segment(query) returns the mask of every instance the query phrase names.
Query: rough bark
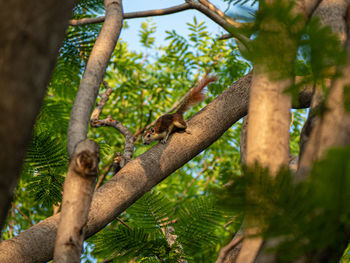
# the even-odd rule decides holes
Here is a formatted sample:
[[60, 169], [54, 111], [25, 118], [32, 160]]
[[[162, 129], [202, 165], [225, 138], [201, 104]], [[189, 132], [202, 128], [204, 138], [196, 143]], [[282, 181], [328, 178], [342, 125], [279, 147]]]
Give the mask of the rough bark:
[[248, 118], [247, 149], [247, 164], [252, 166], [256, 162], [265, 167], [269, 168], [272, 174], [276, 173], [282, 165], [288, 165], [289, 155], [289, 127], [291, 100], [290, 96], [283, 93], [284, 89], [292, 84], [290, 80], [278, 82], [273, 82], [269, 80], [266, 74], [255, 74], [253, 79], [250, 98], [250, 102]]
[[[314, 160], [321, 158], [328, 148], [334, 146], [342, 146], [348, 144], [350, 139], [350, 124], [349, 115], [344, 112], [343, 99], [344, 86], [349, 85], [349, 58], [347, 58], [347, 65], [341, 69], [337, 69], [342, 73], [342, 77], [333, 81], [329, 81], [331, 88], [326, 104], [328, 110], [322, 118], [314, 117], [311, 112], [302, 132], [302, 145], [298, 171], [298, 179], [301, 180], [305, 178]], [[347, 35], [347, 29], [345, 19], [347, 6], [347, 2], [343, 0], [324, 0], [314, 14], [319, 16], [324, 25], [328, 25], [332, 28], [333, 32], [337, 34], [341, 42], [344, 43]], [[317, 96], [314, 100], [313, 107], [317, 107], [320, 100], [318, 97], [323, 95], [316, 92]], [[349, 45], [347, 40], [346, 46]]]
[[68, 153], [71, 155], [77, 143], [85, 139], [87, 134], [91, 113], [96, 100], [100, 85], [102, 81], [108, 64], [113, 51], [115, 47], [121, 31], [123, 15], [122, 4], [121, 0], [105, 0], [106, 18], [103, 26], [90, 55], [78, 92], [75, 99], [70, 119], [68, 130], [68, 140], [67, 145]]
[[1, 149], [0, 160], [1, 171], [0, 178], [0, 230], [3, 226], [14, 190], [17, 183], [25, 153], [25, 149], [31, 137], [31, 132], [42, 102], [48, 82], [56, 60], [58, 50], [63, 40], [65, 31], [68, 25], [68, 20], [72, 12], [73, 0], [53, 1], [41, 1], [35, 0], [24, 3], [18, 0], [0, 1], [0, 30], [1, 34], [0, 49], [0, 78], [1, 84], [0, 111], [2, 115], [2, 122], [0, 126], [0, 145]]
[[227, 263], [234, 262], [234, 261], [239, 253], [241, 246], [243, 238], [243, 234], [240, 229], [229, 244], [228, 244], [220, 250], [219, 255], [216, 261], [216, 263]]
[[[123, 169], [95, 192], [90, 210], [86, 236], [90, 236], [102, 229], [105, 225], [115, 219], [118, 215], [149, 190], [213, 143], [234, 123], [247, 114], [249, 91], [251, 80], [251, 75], [246, 75], [235, 83], [209, 104], [191, 119], [188, 124], [192, 134], [180, 133], [173, 134], [165, 145], [159, 144], [149, 150], [137, 158], [128, 163]], [[28, 229], [16, 237], [0, 243], [0, 262], [40, 262], [48, 261], [52, 258], [57, 226], [60, 214], [57, 214]], [[306, 104], [299, 104], [298, 107], [308, 107], [311, 99], [311, 92], [307, 91], [299, 95]]]
[[71, 158], [67, 175], [65, 180], [61, 214], [58, 228], [54, 254], [54, 262], [80, 262], [80, 255], [83, 247], [83, 243], [85, 235], [85, 228], [88, 218], [88, 214], [95, 186], [97, 174], [99, 157], [99, 146], [94, 142], [87, 139], [78, 144]]

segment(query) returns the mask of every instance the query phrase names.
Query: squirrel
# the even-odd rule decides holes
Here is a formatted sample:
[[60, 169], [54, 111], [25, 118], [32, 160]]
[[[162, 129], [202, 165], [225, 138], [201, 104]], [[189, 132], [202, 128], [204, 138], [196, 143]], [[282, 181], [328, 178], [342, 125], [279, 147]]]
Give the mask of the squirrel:
[[167, 140], [170, 134], [177, 128], [185, 131], [185, 132], [190, 134], [190, 132], [186, 130], [187, 124], [183, 116], [186, 111], [195, 105], [203, 101], [206, 97], [203, 90], [208, 84], [217, 80], [217, 76], [208, 76], [206, 73], [203, 78], [191, 89], [189, 93], [184, 99], [177, 111], [175, 113], [163, 115], [157, 119], [154, 126], [146, 130], [143, 135], [143, 143], [148, 145], [155, 140], [159, 140], [163, 145]]

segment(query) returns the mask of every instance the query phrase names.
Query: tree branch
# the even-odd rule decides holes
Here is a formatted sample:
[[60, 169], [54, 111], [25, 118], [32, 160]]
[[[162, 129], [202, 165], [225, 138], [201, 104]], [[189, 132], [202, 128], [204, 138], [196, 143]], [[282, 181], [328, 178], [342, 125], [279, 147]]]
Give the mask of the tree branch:
[[106, 89], [105, 93], [101, 97], [100, 101], [95, 108], [92, 114], [90, 123], [91, 127], [113, 127], [123, 134], [125, 138], [124, 149], [124, 153], [118, 162], [113, 162], [119, 167], [115, 167], [116, 172], [126, 165], [125, 164], [131, 160], [134, 150], [134, 146], [135, 138], [129, 129], [125, 127], [122, 123], [117, 120], [113, 120], [110, 115], [106, 119], [100, 120], [98, 119], [102, 110], [109, 98], [109, 97], [114, 90], [108, 85], [106, 81], [102, 81]]
[[235, 38], [240, 41], [243, 45], [247, 45], [250, 40], [249, 38], [239, 32], [238, 29], [242, 27], [244, 24], [235, 21], [226, 15], [207, 0], [201, 0], [198, 2], [194, 0], [186, 0], [186, 2], [190, 4], [192, 8], [193, 8], [199, 11], [204, 14], [222, 27], [226, 30]]
[[101, 186], [105, 178], [109, 172], [113, 165], [113, 162], [111, 162], [111, 164], [110, 162], [104, 170], [103, 174], [100, 175], [96, 184], [95, 189], [96, 190]]
[[[126, 13], [124, 15], [124, 19], [143, 18], [141, 17], [159, 16], [166, 15], [183, 11], [191, 9], [195, 9], [201, 12], [218, 24], [231, 33], [233, 37], [239, 39], [243, 44], [248, 43], [249, 39], [234, 29], [241, 28], [244, 24], [238, 22], [229, 17], [207, 0], [200, 0], [198, 3], [194, 0], [186, 0], [186, 3], [168, 8], [136, 12]], [[79, 26], [84, 25], [104, 22], [105, 18], [104, 16], [100, 16], [102, 17], [86, 18], [75, 20], [70, 20], [69, 23], [72, 26]]]
[[[166, 15], [179, 12], [190, 9], [192, 9], [191, 5], [187, 3], [186, 3], [179, 5], [168, 8], [162, 9], [150, 10], [146, 11], [136, 12], [125, 13], [123, 17], [124, 19], [143, 18], [141, 17], [159, 16]], [[105, 21], [105, 16], [100, 16], [102, 17], [89, 18], [85, 18], [77, 20], [70, 20], [69, 23], [72, 26], [78, 26], [97, 23], [101, 23]]]
[[[192, 135], [185, 133], [173, 133], [165, 145], [159, 143], [143, 154], [131, 161], [112, 178], [95, 192], [91, 206], [87, 226], [87, 236], [91, 236], [100, 230], [149, 190], [213, 143], [229, 128], [237, 121], [247, 114], [251, 74], [241, 78], [188, 121], [188, 126], [191, 130]], [[50, 217], [13, 238], [0, 243], [0, 262], [28, 262], [29, 256], [32, 262], [47, 261], [51, 259], [53, 254], [53, 246], [57, 229], [59, 214]], [[307, 104], [299, 104], [299, 107], [308, 107], [312, 94], [305, 92], [300, 95]]]
[[90, 140], [86, 139], [78, 144], [71, 158], [67, 176], [64, 185], [64, 192], [62, 204], [62, 208], [55, 246], [54, 257], [54, 262], [80, 262], [80, 255], [83, 247], [83, 243], [85, 236], [85, 228], [88, 218], [88, 214], [95, 186], [97, 174], [99, 158], [99, 148], [97, 144]]
[[217, 263], [231, 262], [232, 261], [227, 261], [225, 260], [230, 252], [234, 249], [243, 241], [244, 237], [242, 233], [238, 233], [232, 240], [231, 242], [220, 250], [219, 255], [216, 262]]
[[[337, 34], [339, 39], [344, 45], [344, 47], [347, 52], [346, 65], [337, 69], [338, 73], [341, 73], [341, 77], [332, 81], [330, 85], [330, 91], [326, 102], [326, 106], [328, 110], [323, 116], [314, 118], [310, 111], [310, 119], [305, 124], [303, 129], [304, 141], [305, 146], [299, 157], [298, 180], [304, 180], [306, 177], [314, 161], [322, 157], [328, 148], [336, 146], [343, 146], [350, 143], [350, 117], [344, 109], [344, 87], [349, 86], [350, 58], [350, 40], [349, 23], [347, 14], [348, 3], [343, 1], [328, 1], [324, 0], [319, 6], [314, 14], [319, 16], [323, 24], [327, 25]], [[316, 95], [323, 96], [316, 89]], [[316, 107], [318, 101], [316, 96], [315, 101]]]
[[122, 25], [122, 7], [121, 0], [110, 0], [105, 1], [106, 15], [106, 20], [97, 39], [90, 56], [77, 94], [74, 103], [69, 123], [67, 145], [68, 152], [71, 156], [77, 143], [87, 138], [86, 137], [90, 116], [93, 107], [95, 103], [99, 88], [102, 81], [109, 61], [118, 39]]

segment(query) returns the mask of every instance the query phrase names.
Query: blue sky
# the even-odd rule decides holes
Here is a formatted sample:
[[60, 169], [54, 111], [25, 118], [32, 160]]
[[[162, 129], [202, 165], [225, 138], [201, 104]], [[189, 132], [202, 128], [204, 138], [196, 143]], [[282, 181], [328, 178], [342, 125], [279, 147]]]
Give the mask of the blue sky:
[[[208, 27], [207, 30], [215, 35], [225, 33], [225, 31], [219, 26], [197, 10], [187, 10], [185, 11], [164, 16], [158, 16], [152, 17], [152, 21], [156, 23], [157, 29], [155, 36], [156, 40], [156, 45], [162, 44], [166, 35], [165, 30], [174, 30], [179, 34], [185, 37], [188, 33], [186, 22], [193, 23], [193, 17], [196, 16], [198, 22], [205, 21], [206, 26]], [[171, 7], [177, 5], [183, 4], [185, 0], [127, 0], [123, 2], [124, 12], [128, 12], [141, 11]], [[121, 39], [127, 42], [130, 49], [137, 51], [142, 50], [139, 44], [139, 32], [141, 24], [144, 21], [149, 18], [139, 18], [137, 19], [128, 19], [127, 22], [130, 28], [126, 29], [123, 29], [121, 35]], [[227, 9], [227, 4], [220, 0], [210, 0], [213, 4], [223, 11]]]

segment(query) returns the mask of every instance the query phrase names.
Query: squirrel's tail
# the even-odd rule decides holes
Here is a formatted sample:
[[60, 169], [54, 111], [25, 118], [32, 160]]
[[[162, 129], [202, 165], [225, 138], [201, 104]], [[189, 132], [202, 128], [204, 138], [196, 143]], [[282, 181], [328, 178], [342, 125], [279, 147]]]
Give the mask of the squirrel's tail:
[[176, 112], [177, 114], [181, 114], [182, 115], [189, 109], [193, 106], [203, 101], [206, 97], [203, 89], [210, 83], [216, 81], [217, 77], [216, 76], [212, 76], [205, 74], [199, 82], [192, 88], [187, 96], [186, 96], [178, 110]]

